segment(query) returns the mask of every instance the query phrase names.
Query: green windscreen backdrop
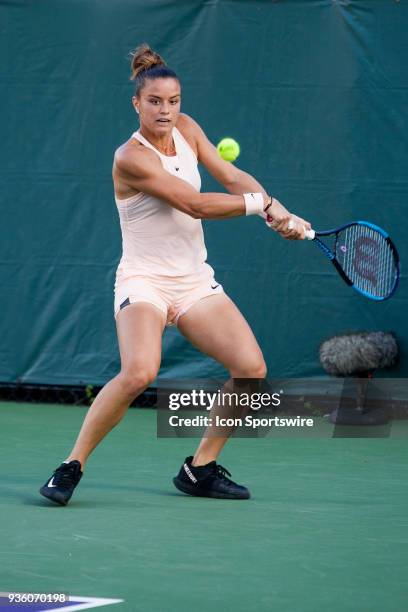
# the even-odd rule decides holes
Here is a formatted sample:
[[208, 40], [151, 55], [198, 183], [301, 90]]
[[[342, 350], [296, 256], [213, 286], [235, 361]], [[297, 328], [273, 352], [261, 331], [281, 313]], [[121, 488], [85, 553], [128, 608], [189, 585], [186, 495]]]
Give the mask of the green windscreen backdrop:
[[[346, 286], [314, 244], [286, 241], [267, 228], [259, 217], [203, 222], [210, 264], [215, 268], [216, 277], [247, 318], [263, 350], [271, 376], [314, 376], [322, 373], [318, 358], [319, 342], [335, 334], [353, 330], [380, 330], [396, 332], [403, 356], [393, 375], [408, 376], [404, 352], [408, 339], [408, 302], [406, 289], [408, 174], [408, 3], [404, 0], [173, 0], [0, 0], [1, 208], [1, 326], [0, 381], [62, 384], [105, 383], [120, 368], [113, 309], [114, 274], [121, 254], [120, 226], [113, 195], [111, 172], [114, 151], [139, 126], [131, 102], [128, 52], [146, 40], [181, 77], [183, 95], [182, 110], [196, 119], [214, 144], [224, 136], [232, 136], [242, 145], [238, 166], [252, 174], [291, 210], [311, 220], [315, 228], [326, 229], [354, 219], [367, 219], [385, 228], [394, 239], [402, 259], [402, 284], [393, 299], [383, 303], [370, 302]], [[161, 376], [183, 378], [222, 374], [219, 365], [196, 352], [173, 327], [164, 334]], [[203, 190], [221, 190], [203, 170]]]

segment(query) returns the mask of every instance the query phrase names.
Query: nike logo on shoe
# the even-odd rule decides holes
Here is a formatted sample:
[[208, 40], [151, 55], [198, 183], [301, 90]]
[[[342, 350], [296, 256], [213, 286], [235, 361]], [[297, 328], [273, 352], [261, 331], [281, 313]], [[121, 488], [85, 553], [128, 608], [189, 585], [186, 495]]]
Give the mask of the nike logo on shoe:
[[54, 477], [52, 477], [52, 478], [49, 482], [47, 486], [50, 487], [55, 487], [58, 485], [53, 484]]

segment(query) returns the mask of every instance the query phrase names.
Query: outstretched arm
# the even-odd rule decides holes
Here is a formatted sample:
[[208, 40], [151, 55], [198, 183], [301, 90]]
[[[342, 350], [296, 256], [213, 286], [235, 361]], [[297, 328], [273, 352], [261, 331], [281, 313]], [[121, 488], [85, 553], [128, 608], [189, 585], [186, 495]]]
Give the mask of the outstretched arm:
[[149, 149], [141, 150], [134, 147], [124, 147], [115, 153], [114, 170], [122, 182], [135, 190], [150, 194], [163, 200], [173, 207], [195, 218], [219, 219], [251, 214], [261, 214], [271, 201], [266, 195], [253, 201], [241, 195], [233, 195], [222, 193], [199, 193], [187, 182], [171, 174], [164, 169], [157, 155]]

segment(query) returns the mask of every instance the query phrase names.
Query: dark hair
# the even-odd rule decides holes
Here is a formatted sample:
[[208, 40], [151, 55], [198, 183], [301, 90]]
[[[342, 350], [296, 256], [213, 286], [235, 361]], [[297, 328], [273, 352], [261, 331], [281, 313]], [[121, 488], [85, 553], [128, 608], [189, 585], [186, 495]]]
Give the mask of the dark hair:
[[179, 81], [178, 77], [174, 71], [167, 67], [165, 62], [161, 56], [150, 48], [148, 44], [144, 43], [131, 52], [131, 69], [132, 71], [130, 79], [131, 80], [135, 81], [135, 95], [138, 96], [143, 88], [147, 79], [168, 78], [173, 78]]

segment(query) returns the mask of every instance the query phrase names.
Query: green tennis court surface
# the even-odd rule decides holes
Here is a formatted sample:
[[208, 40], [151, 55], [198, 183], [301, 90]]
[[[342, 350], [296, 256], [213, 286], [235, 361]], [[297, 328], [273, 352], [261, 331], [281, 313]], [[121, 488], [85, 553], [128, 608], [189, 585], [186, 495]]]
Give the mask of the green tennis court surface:
[[150, 612], [237, 610], [316, 612], [328, 608], [333, 611], [401, 611], [407, 609], [408, 589], [406, 578], [408, 487], [406, 477], [406, 441], [402, 439], [234, 439], [227, 445], [219, 461], [231, 471], [234, 479], [250, 487], [253, 497], [250, 501], [211, 500], [186, 497], [174, 489], [171, 481], [185, 456], [193, 453], [198, 440], [157, 439], [155, 410], [131, 409], [121, 423], [92, 454], [82, 481], [67, 508], [51, 505], [36, 492], [70, 449], [87, 408], [74, 406], [5, 403], [0, 405], [2, 441], [1, 482], [1, 591], [70, 593], [79, 596], [125, 600], [105, 609]]

